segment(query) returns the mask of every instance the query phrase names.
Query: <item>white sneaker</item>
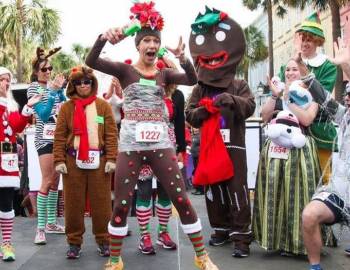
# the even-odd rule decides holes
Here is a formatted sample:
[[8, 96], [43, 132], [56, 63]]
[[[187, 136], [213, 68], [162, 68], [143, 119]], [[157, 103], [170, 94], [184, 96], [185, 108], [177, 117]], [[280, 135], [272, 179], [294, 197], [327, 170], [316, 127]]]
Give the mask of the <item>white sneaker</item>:
[[45, 230], [41, 229], [37, 229], [35, 237], [34, 243], [38, 245], [45, 245], [46, 243], [46, 241]]
[[45, 232], [49, 234], [65, 234], [65, 227], [57, 223], [55, 224], [46, 224]]

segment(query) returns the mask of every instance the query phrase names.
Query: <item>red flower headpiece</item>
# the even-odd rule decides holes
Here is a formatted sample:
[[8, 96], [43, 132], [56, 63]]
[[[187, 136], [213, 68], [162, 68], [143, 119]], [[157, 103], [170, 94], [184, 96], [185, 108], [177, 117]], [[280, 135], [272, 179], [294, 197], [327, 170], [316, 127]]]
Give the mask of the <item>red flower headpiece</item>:
[[164, 22], [163, 18], [159, 12], [154, 8], [155, 4], [154, 2], [150, 1], [151, 2], [147, 2], [139, 3], [140, 2], [135, 3], [133, 7], [131, 7], [130, 11], [135, 15], [131, 19], [135, 18], [139, 20], [141, 24], [142, 28], [147, 27], [160, 31], [162, 30], [164, 26]]

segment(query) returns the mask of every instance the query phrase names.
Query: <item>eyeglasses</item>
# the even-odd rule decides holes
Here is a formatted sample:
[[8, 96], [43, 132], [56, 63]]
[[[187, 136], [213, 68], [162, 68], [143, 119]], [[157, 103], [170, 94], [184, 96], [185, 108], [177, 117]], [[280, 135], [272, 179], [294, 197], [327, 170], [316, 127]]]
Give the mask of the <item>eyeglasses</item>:
[[92, 80], [88, 79], [84, 79], [86, 80], [75, 80], [73, 81], [73, 85], [77, 86], [86, 85], [90, 85], [92, 84]]
[[47, 67], [44, 67], [40, 69], [42, 71], [40, 72], [46, 73], [44, 72], [50, 71], [50, 73], [53, 69], [53, 67], [51, 66]]

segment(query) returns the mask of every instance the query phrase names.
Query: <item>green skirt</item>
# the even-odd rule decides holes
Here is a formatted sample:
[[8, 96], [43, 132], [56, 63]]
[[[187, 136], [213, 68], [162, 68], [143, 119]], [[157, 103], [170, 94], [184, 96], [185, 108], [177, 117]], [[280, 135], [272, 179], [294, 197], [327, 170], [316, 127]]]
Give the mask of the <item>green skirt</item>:
[[302, 236], [302, 211], [311, 199], [321, 175], [320, 165], [318, 160], [316, 144], [311, 137], [307, 137], [306, 145], [300, 149], [291, 149], [287, 160], [271, 158], [268, 157], [268, 151], [271, 141], [267, 139], [261, 152], [256, 184], [255, 192], [253, 216], [253, 229], [255, 239], [261, 247], [267, 250], [277, 250], [289, 252], [296, 254], [306, 254]]

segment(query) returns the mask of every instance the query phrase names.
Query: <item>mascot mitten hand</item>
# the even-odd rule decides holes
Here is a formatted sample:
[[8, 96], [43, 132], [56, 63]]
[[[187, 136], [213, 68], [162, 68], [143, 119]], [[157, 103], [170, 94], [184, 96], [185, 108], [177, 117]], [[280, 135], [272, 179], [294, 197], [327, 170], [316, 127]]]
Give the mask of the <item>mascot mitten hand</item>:
[[110, 173], [114, 172], [116, 168], [116, 164], [114, 162], [108, 161], [107, 161], [105, 165], [105, 173]]
[[195, 115], [198, 120], [203, 121], [207, 120], [210, 116], [210, 114], [206, 109], [204, 106], [201, 106], [196, 109]]
[[55, 171], [61, 174], [67, 174], [67, 168], [65, 163], [62, 163], [57, 165], [56, 164]]
[[217, 107], [230, 107], [234, 105], [234, 101], [233, 100], [232, 95], [231, 95], [227, 93], [221, 93], [214, 98], [213, 105]]
[[302, 78], [303, 83], [308, 87], [308, 90], [312, 96], [313, 100], [320, 105], [322, 105], [327, 99], [327, 97], [329, 94], [315, 78], [316, 77], [312, 74], [309, 75]]

